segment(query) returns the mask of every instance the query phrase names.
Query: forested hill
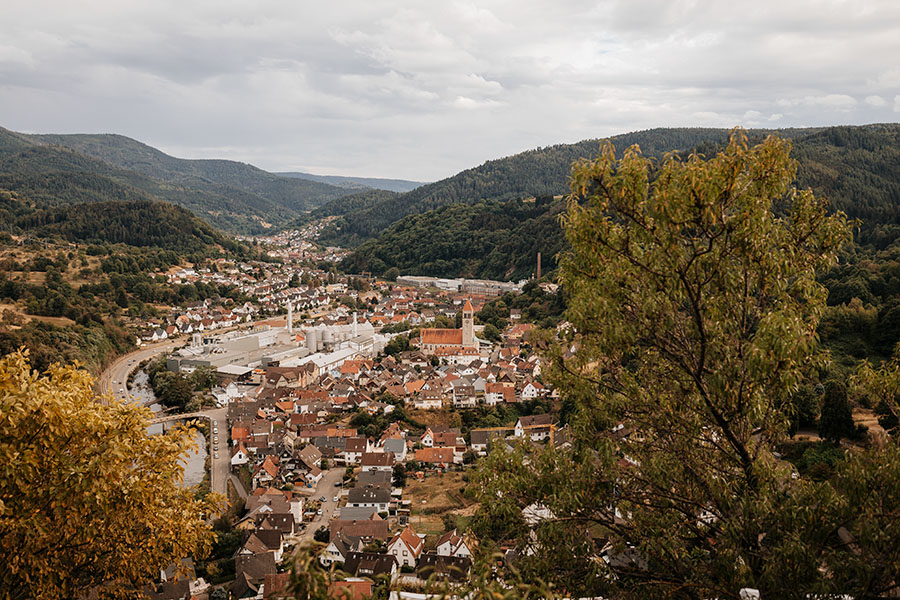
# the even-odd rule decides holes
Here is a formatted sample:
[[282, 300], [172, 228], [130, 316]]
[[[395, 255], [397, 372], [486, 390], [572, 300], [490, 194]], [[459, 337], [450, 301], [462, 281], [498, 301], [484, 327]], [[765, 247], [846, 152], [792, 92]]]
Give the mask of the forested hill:
[[193, 160], [175, 158], [145, 144], [125, 136], [109, 134], [76, 134], [66, 135], [47, 134], [43, 135], [26, 135], [26, 139], [45, 144], [64, 146], [117, 167], [137, 172], [165, 182], [200, 188], [212, 184], [220, 187], [220, 191], [225, 192], [230, 188], [255, 195], [296, 212], [312, 209], [331, 199], [348, 194], [347, 190], [321, 182], [281, 177], [244, 163], [234, 161], [213, 159]]
[[479, 278], [519, 280], [531, 276], [535, 270], [536, 252], [542, 252], [544, 270], [555, 268], [553, 256], [562, 249], [564, 241], [558, 222], [559, 214], [565, 209], [565, 202], [558, 197], [541, 196], [530, 201], [510, 200], [504, 202], [486, 200], [473, 204], [458, 203], [404, 218], [376, 239], [364, 242], [341, 266], [350, 273], [366, 271], [381, 274], [395, 266], [403, 273], [437, 276], [461, 276]]
[[[297, 212], [255, 195], [232, 188], [227, 190], [212, 184], [196, 188], [172, 184], [129, 170], [118, 168], [65, 147], [39, 144], [25, 136], [0, 128], [0, 191], [5, 190], [15, 193], [21, 201], [19, 209], [38, 210], [57, 206], [102, 201], [164, 200], [188, 209], [215, 226], [231, 231], [253, 232], [266, 230], [263, 223], [296, 218]], [[19, 212], [12, 217], [23, 216]]]
[[[323, 242], [348, 246], [375, 237], [392, 224], [408, 215], [422, 213], [443, 206], [456, 203], [475, 203], [481, 200], [502, 200], [562, 194], [566, 193], [572, 163], [581, 158], [596, 156], [601, 140], [593, 139], [571, 144], [561, 144], [527, 151], [508, 157], [489, 161], [477, 167], [465, 170], [451, 177], [416, 189], [410, 192], [367, 204], [353, 211], [343, 212], [339, 210], [340, 200], [330, 203], [332, 215], [343, 215], [322, 235]], [[728, 131], [721, 129], [685, 128], [681, 129], [657, 129], [626, 134], [612, 138], [617, 147], [622, 149], [637, 143], [647, 156], [660, 156], [668, 151], [689, 149], [707, 141], [725, 141]]]
[[[311, 222], [331, 217], [342, 217], [349, 214], [358, 215], [365, 214], [371, 207], [383, 205], [396, 198], [404, 195], [396, 192], [381, 190], [366, 190], [333, 200], [314, 210], [301, 216], [287, 225], [286, 228], [299, 228]], [[357, 233], [357, 228], [342, 230], [344, 219], [340, 219], [328, 226], [320, 239], [321, 242], [346, 247], [354, 247], [371, 238], [371, 235]]]
[[[533, 272], [537, 250], [543, 254], [545, 272], [554, 267], [553, 257], [565, 243], [555, 217], [562, 209], [562, 202], [551, 202], [546, 197], [566, 193], [572, 161], [597, 154], [598, 139], [575, 144], [541, 149], [484, 164], [457, 176], [381, 202], [369, 204], [336, 220], [330, 238], [356, 240], [363, 215], [368, 217], [370, 226], [387, 221], [390, 207], [411, 216], [398, 220], [376, 238], [363, 242], [343, 264], [349, 271], [381, 273], [394, 266], [404, 273], [447, 276], [463, 275], [504, 279], [527, 277]], [[793, 140], [792, 156], [800, 161], [797, 185], [828, 197], [834, 208], [862, 221], [858, 240], [882, 249], [900, 237], [900, 125], [873, 125], [869, 126], [786, 130], [777, 133]], [[685, 154], [696, 147], [708, 154], [716, 151], [728, 137], [727, 129], [667, 129], [636, 133], [612, 138], [618, 152], [637, 142], [645, 155], [658, 157], [673, 149]], [[544, 211], [520, 210], [529, 203], [478, 202], [478, 197], [521, 198], [527, 194], [540, 197], [535, 206]], [[424, 206], [453, 202], [472, 204], [422, 212]], [[464, 183], [479, 191], [466, 197]], [[420, 199], [415, 194], [430, 188], [432, 194]], [[752, 131], [752, 138], [762, 137], [769, 131]], [[505, 188], [502, 183], [516, 181]]]
[[176, 252], [180, 255], [196, 253], [211, 253], [213, 245], [232, 252], [246, 251], [245, 247], [224, 236], [214, 228], [196, 217], [185, 209], [168, 203], [141, 200], [132, 202], [108, 201], [89, 203], [73, 206], [62, 206], [34, 212], [20, 218], [16, 222], [17, 226], [33, 235], [48, 238], [58, 237], [70, 241], [113, 244], [122, 243], [137, 247], [155, 247]]
[[0, 188], [16, 192], [42, 206], [103, 200], [124, 200], [135, 199], [164, 200], [188, 209], [209, 223], [232, 232], [263, 232], [296, 218], [304, 211], [351, 191], [325, 184], [282, 178], [243, 164], [230, 161], [187, 161], [170, 157], [150, 147], [121, 136], [35, 136], [16, 133], [0, 128]]
[[799, 161], [798, 187], [811, 188], [815, 193], [828, 197], [833, 207], [862, 222], [857, 240], [861, 245], [881, 249], [887, 248], [900, 237], [900, 124], [881, 124], [861, 127], [836, 127], [820, 130], [795, 140], [791, 156]]

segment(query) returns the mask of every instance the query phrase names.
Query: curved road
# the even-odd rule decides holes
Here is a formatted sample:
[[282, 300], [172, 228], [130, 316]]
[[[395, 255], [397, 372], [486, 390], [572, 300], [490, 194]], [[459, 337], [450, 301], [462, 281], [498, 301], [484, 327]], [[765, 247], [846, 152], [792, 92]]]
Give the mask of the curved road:
[[97, 392], [102, 395], [111, 395], [124, 400], [128, 399], [127, 386], [127, 379], [129, 374], [138, 364], [159, 354], [168, 352], [180, 346], [184, 345], [185, 341], [174, 342], [169, 340], [155, 343], [125, 355], [116, 360], [102, 373], [98, 377], [96, 384]]

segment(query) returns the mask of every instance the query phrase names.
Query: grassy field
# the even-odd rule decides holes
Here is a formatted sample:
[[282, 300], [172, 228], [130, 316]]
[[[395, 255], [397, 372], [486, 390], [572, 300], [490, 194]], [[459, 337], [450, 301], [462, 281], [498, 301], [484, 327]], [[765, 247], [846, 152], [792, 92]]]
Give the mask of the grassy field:
[[461, 420], [458, 413], [446, 409], [436, 410], [417, 410], [409, 408], [408, 411], [409, 416], [417, 422], [429, 427], [440, 426], [459, 426], [453, 424], [454, 417]]
[[425, 514], [445, 512], [449, 510], [461, 508], [465, 506], [460, 500], [462, 490], [465, 484], [462, 480], [462, 473], [456, 472], [451, 472], [439, 475], [430, 475], [421, 481], [413, 478], [408, 479], [407, 485], [404, 489], [404, 498], [412, 501], [413, 511]]
[[452, 517], [451, 529], [453, 526], [464, 530], [478, 507], [463, 497], [462, 492], [466, 484], [462, 479], [462, 472], [450, 472], [439, 475], [431, 475], [422, 480], [408, 479], [404, 492], [403, 497], [412, 502], [410, 523], [416, 532], [427, 534], [426, 548], [435, 542], [437, 537], [446, 532], [445, 519]]
[[[16, 304], [6, 303], [0, 303], [0, 315], [3, 315], [5, 311], [9, 311], [13, 315], [13, 319], [17, 322], [21, 322], [22, 325], [30, 321], [39, 321], [49, 323], [61, 327], [75, 324], [74, 320], [64, 317], [52, 317], [26, 314], [22, 308]], [[12, 329], [18, 329], [21, 325], [6, 324], [3, 326]]]

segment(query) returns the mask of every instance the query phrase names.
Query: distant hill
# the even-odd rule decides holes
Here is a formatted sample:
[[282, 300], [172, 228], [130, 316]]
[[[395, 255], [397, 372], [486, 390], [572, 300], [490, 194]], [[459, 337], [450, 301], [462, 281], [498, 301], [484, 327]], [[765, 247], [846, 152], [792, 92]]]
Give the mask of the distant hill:
[[[420, 187], [410, 192], [370, 203], [345, 213], [333, 209], [340, 206], [340, 201], [331, 202], [332, 213], [343, 215], [322, 235], [323, 242], [349, 246], [375, 237], [392, 224], [408, 215], [422, 213], [443, 206], [459, 202], [471, 204], [483, 200], [505, 200], [567, 193], [571, 164], [578, 159], [595, 156], [601, 140], [593, 139], [571, 144], [561, 144], [527, 151], [508, 157], [489, 161], [477, 167], [465, 170], [449, 178]], [[668, 151], [689, 149], [707, 140], [726, 140], [728, 131], [720, 129], [659, 129], [622, 135], [614, 138], [616, 145], [623, 148], [638, 143], [646, 155], [659, 156]]]
[[329, 200], [348, 194], [348, 190], [316, 182], [283, 178], [242, 163], [222, 160], [185, 160], [175, 158], [127, 137], [114, 135], [27, 135], [0, 129], [0, 188], [18, 191], [39, 202], [56, 203], [137, 198], [163, 200], [185, 207], [216, 227], [235, 232], [262, 232], [289, 221]]
[[318, 175], [300, 172], [275, 172], [276, 175], [289, 178], [296, 178], [320, 182], [342, 188], [353, 190], [363, 190], [372, 189], [396, 192], [407, 192], [420, 187], [426, 183], [397, 179], [373, 178]]
[[47, 134], [25, 136], [35, 142], [64, 146], [117, 167], [134, 171], [162, 181], [177, 183], [193, 187], [200, 187], [210, 184], [218, 185], [222, 191], [232, 188], [264, 198], [294, 211], [304, 211], [318, 206], [328, 200], [346, 194], [345, 190], [319, 182], [287, 179], [240, 162], [214, 159], [192, 160], [175, 158], [145, 144], [125, 136], [110, 134], [79, 134], [65, 135]]
[[[394, 266], [404, 273], [449, 276], [465, 275], [505, 279], [523, 278], [532, 272], [537, 250], [542, 252], [545, 272], [554, 266], [553, 255], [565, 246], [562, 232], [555, 220], [563, 204], [548, 199], [567, 192], [571, 164], [579, 158], [596, 156], [600, 140], [588, 141], [539, 149], [488, 163], [409, 193], [379, 200], [355, 201], [356, 207], [337, 218], [324, 237], [326, 241], [349, 241], [361, 244], [342, 266], [351, 272], [368, 271], [379, 274]], [[792, 156], [800, 162], [797, 185], [829, 198], [833, 208], [863, 221], [857, 240], [882, 249], [900, 237], [900, 125], [886, 125], [783, 130], [777, 133], [794, 141]], [[674, 149], [684, 154], [694, 149], [709, 155], [720, 149], [729, 136], [726, 129], [662, 129], [613, 137], [618, 152], [637, 142], [646, 156], [659, 157]], [[341, 199], [319, 208], [337, 214]], [[506, 201], [530, 196], [539, 198], [535, 204]], [[396, 215], [404, 215], [379, 232], [378, 227]], [[756, 130], [750, 136], [760, 138], [770, 131]]]

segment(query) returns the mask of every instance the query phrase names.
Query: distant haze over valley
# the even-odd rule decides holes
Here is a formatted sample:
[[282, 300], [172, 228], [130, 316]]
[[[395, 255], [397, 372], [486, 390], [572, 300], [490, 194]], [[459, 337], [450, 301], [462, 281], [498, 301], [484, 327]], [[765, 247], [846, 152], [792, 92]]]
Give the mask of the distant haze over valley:
[[423, 185], [427, 182], [422, 182], [394, 179], [363, 177], [354, 177], [321, 175], [299, 172], [277, 172], [274, 174], [285, 177], [305, 179], [325, 183], [339, 187], [356, 190], [375, 189], [397, 192], [407, 192]]

